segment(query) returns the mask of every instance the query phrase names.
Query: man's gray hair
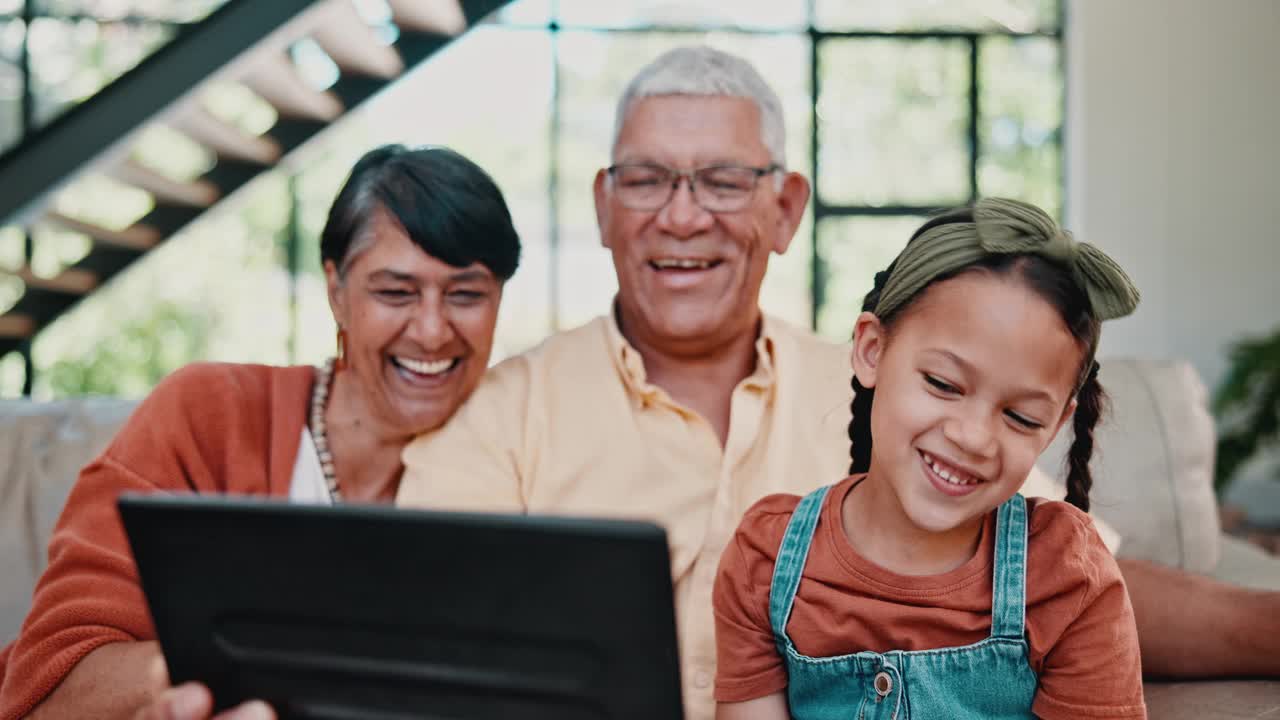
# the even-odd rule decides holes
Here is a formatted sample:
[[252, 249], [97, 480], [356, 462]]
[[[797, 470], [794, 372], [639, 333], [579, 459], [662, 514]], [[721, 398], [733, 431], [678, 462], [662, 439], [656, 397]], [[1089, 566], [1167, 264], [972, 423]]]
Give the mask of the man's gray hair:
[[617, 106], [613, 143], [615, 147], [625, 119], [632, 103], [644, 97], [674, 95], [738, 97], [753, 101], [759, 110], [762, 140], [774, 164], [786, 167], [785, 131], [782, 107], [779, 98], [749, 62], [732, 54], [704, 46], [691, 46], [673, 49], [663, 54], [639, 71], [626, 88]]

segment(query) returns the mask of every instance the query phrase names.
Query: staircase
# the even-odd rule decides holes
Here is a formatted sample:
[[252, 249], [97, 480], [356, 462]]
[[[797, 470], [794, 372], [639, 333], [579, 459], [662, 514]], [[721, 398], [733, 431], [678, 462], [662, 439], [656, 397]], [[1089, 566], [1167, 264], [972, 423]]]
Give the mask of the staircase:
[[[11, 275], [23, 284], [21, 297], [0, 315], [0, 358], [15, 350], [28, 350], [37, 333], [97, 288], [198, 217], [468, 29], [508, 0], [385, 0], [390, 16], [380, 27], [368, 24], [351, 0], [229, 0], [208, 17], [181, 30], [174, 39], [106, 87], [0, 156], [0, 225], [47, 223], [88, 237], [92, 245], [83, 258], [52, 275], [36, 273], [29, 261]], [[53, 193], [81, 176], [97, 173], [147, 193], [154, 203], [151, 210], [128, 227], [112, 229], [51, 209]], [[174, 178], [139, 162], [133, 152], [142, 132], [158, 124], [177, 131], [209, 151], [216, 160], [211, 168], [194, 179]], [[278, 120], [265, 133], [251, 134], [212, 115], [201, 102], [201, 91], [213, 82], [240, 82], [274, 109]], [[306, 83], [288, 50], [301, 41], [314, 41], [337, 66], [337, 81], [322, 91]]]

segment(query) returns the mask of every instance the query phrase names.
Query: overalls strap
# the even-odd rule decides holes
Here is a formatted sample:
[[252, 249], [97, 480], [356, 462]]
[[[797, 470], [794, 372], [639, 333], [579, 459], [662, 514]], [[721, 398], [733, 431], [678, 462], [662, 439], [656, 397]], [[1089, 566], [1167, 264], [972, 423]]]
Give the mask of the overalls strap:
[[819, 519], [829, 486], [824, 486], [806, 496], [800, 501], [789, 522], [779, 549], [771, 585], [769, 608], [771, 628], [780, 647], [791, 644], [785, 630], [806, 561], [813, 534]]
[[1016, 494], [998, 508], [996, 524], [996, 541], [993, 578], [992, 637], [1023, 639], [1025, 632], [1025, 589], [1028, 521], [1026, 503], [1021, 494]]

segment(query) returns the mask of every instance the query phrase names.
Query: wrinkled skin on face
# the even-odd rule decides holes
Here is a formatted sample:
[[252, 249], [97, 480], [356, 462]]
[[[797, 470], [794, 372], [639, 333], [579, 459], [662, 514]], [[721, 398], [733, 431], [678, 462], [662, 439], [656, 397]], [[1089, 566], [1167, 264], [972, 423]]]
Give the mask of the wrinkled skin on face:
[[[596, 175], [594, 190], [597, 214], [603, 244], [611, 251], [619, 284], [618, 307], [624, 332], [636, 345], [657, 347], [669, 355], [701, 355], [757, 331], [760, 315], [758, 298], [770, 254], [786, 251], [800, 221], [810, 191], [806, 179], [795, 173], [761, 176], [748, 207], [733, 213], [712, 213], [697, 205], [687, 182], [681, 182], [669, 202], [655, 211], [635, 211], [620, 204], [605, 170]], [[658, 96], [639, 99], [630, 106], [614, 149], [614, 163], [652, 163], [680, 171], [718, 165], [768, 167], [772, 160], [761, 138], [759, 110], [749, 99], [715, 96]]]

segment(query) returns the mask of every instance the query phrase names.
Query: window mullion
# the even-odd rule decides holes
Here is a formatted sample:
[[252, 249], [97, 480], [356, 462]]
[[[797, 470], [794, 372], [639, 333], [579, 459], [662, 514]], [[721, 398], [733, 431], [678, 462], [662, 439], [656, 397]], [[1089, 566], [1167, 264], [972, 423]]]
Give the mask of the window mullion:
[[969, 178], [970, 203], [976, 202], [979, 196], [978, 179], [978, 168], [981, 149], [979, 125], [980, 119], [980, 96], [979, 65], [980, 61], [979, 44], [979, 36], [973, 35], [968, 38], [969, 48], [969, 65], [970, 79], [968, 103], [969, 118], [968, 129], [970, 155]]

